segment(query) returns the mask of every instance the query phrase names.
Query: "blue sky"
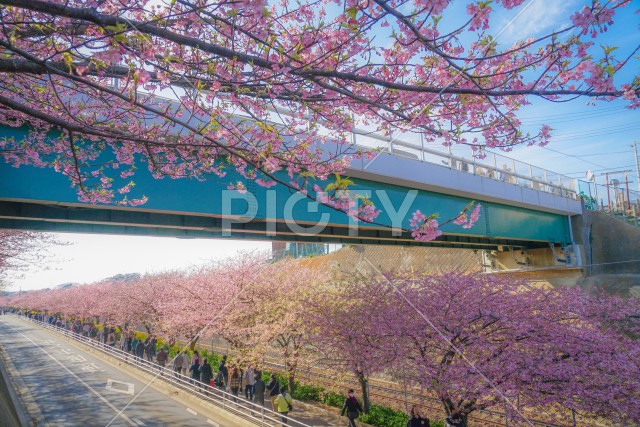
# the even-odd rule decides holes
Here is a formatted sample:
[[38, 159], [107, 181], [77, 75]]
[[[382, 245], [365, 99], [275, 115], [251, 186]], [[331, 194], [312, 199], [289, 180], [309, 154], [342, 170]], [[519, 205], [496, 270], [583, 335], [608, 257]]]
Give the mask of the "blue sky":
[[[609, 170], [634, 170], [629, 174], [630, 188], [638, 192], [638, 178], [635, 173], [635, 163], [632, 143], [640, 141], [640, 110], [627, 110], [623, 101], [606, 102], [598, 101], [593, 104], [588, 98], [581, 98], [569, 102], [557, 103], [534, 99], [531, 105], [523, 109], [520, 116], [526, 127], [530, 126], [532, 131], [546, 123], [554, 129], [551, 143], [545, 147], [518, 147], [505, 155], [543, 168], [577, 178], [584, 178], [587, 170], [593, 171], [598, 181], [600, 197], [605, 191], [605, 177], [600, 175]], [[585, 1], [581, 0], [566, 1], [532, 0], [515, 10], [496, 14], [496, 24], [493, 28], [501, 32], [499, 41], [507, 45], [520, 38], [535, 37], [566, 26], [573, 11], [578, 10]], [[621, 57], [626, 56], [640, 44], [639, 14], [633, 13], [640, 8], [640, 1], [633, 1], [630, 5], [618, 12], [614, 18], [614, 25], [604, 34], [595, 39], [596, 46], [605, 45], [616, 46]], [[617, 78], [617, 82], [631, 79], [633, 75], [640, 75], [640, 62], [636, 57]], [[458, 146], [454, 152], [463, 153], [466, 149]], [[613, 175], [623, 182], [623, 174]]]
[[[545, 147], [521, 147], [514, 150], [511, 155], [524, 161], [574, 177], [584, 178], [587, 170], [594, 171], [599, 185], [600, 197], [605, 191], [605, 178], [602, 174], [608, 171], [625, 170], [633, 170], [628, 176], [631, 190], [638, 191], [638, 178], [635, 173], [635, 162], [632, 144], [636, 142], [640, 143], [640, 110], [627, 110], [623, 101], [608, 102], [598, 101], [593, 105], [589, 105], [589, 99], [579, 99], [566, 103], [535, 102], [521, 114], [523, 121], [537, 124], [546, 123], [554, 128], [553, 137], [550, 144]], [[614, 18], [615, 23], [606, 34], [595, 39], [596, 45], [619, 46], [618, 52], [626, 55], [640, 44], [639, 14], [633, 13], [640, 8], [640, 2], [634, 1]], [[525, 19], [513, 28], [532, 29], [545, 32], [552, 28], [561, 28], [564, 24], [567, 16], [565, 7], [582, 3], [580, 1], [566, 2], [556, 2], [541, 0], [536, 0], [528, 10]], [[617, 82], [631, 79], [634, 74], [640, 74], [640, 61], [634, 59], [617, 78]], [[624, 174], [615, 174], [610, 177], [615, 177], [622, 181]], [[549, 27], [544, 28], [545, 22]]]
[[[608, 170], [634, 170], [629, 176], [632, 190], [638, 191], [638, 179], [635, 174], [635, 162], [630, 144], [638, 142], [640, 151], [640, 111], [625, 110], [623, 102], [598, 102], [594, 105], [588, 105], [589, 99], [580, 99], [565, 103], [553, 103], [537, 101], [522, 111], [521, 118], [525, 124], [534, 128], [546, 123], [554, 129], [554, 137], [547, 147], [519, 147], [506, 155], [552, 171], [583, 179], [587, 170], [593, 170], [600, 185], [600, 196], [604, 194], [604, 176], [599, 175]], [[56, 254], [47, 270], [31, 272], [20, 278], [14, 277], [10, 290], [50, 287], [67, 282], [90, 282], [120, 273], [137, 272], [143, 273], [185, 267], [228, 256], [240, 250], [270, 248], [270, 243], [260, 242], [220, 240], [184, 240], [164, 238], [64, 234], [59, 238], [74, 244], [55, 249]], [[519, 38], [538, 35], [564, 26], [568, 21], [569, 11], [576, 10], [581, 1], [532, 0], [516, 11], [497, 13], [493, 22], [502, 43], [509, 44]], [[620, 51], [629, 50], [640, 44], [639, 16], [633, 13], [640, 5], [638, 0], [625, 10], [625, 16], [615, 16], [616, 23], [602, 39], [598, 38], [596, 43], [620, 46]], [[638, 60], [621, 77], [626, 78], [639, 71]], [[455, 154], [469, 153], [468, 147], [453, 147]], [[453, 5], [461, 10], [466, 2], [457, 2]], [[618, 179], [623, 180], [623, 175], [614, 175]]]

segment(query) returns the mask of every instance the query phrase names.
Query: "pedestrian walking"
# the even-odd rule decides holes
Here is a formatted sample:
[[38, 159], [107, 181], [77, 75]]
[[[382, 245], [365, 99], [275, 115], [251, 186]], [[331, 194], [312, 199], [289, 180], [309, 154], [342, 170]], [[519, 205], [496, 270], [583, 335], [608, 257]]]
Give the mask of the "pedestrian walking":
[[126, 346], [126, 350], [127, 352], [131, 352], [132, 350], [132, 346], [135, 336], [134, 332], [129, 332], [127, 338]]
[[147, 359], [149, 362], [153, 362], [153, 359], [156, 353], [156, 346], [157, 340], [154, 335], [150, 335], [145, 341], [145, 352]]
[[139, 340], [135, 348], [135, 354], [138, 362], [144, 362], [144, 356], [145, 346], [144, 342], [143, 342]]
[[183, 355], [181, 351], [178, 351], [178, 352], [173, 361], [173, 367], [176, 378], [180, 374], [181, 374], [183, 362]]
[[194, 383], [198, 383], [200, 379], [200, 366], [197, 362], [193, 363], [189, 369], [190, 374], [192, 381], [190, 382]]
[[188, 354], [187, 353], [183, 353], [182, 371], [183, 375], [187, 375], [188, 372], [191, 365], [190, 362], [190, 358]]
[[448, 416], [445, 420], [447, 427], [466, 427], [466, 423], [461, 415], [458, 411], [452, 411], [449, 417]]
[[423, 418], [416, 407], [417, 406], [413, 406], [410, 413], [410, 417], [407, 424], [407, 427], [430, 427], [430, 420], [427, 418]]
[[107, 337], [106, 344], [111, 347], [115, 347], [116, 341], [116, 337], [115, 333], [114, 328], [110, 328], [108, 332]]
[[218, 389], [222, 391], [226, 391], [227, 384], [224, 375], [222, 371], [219, 371], [216, 376], [214, 383]]
[[121, 333], [120, 344], [120, 350], [123, 351], [127, 352], [128, 332], [126, 331], [122, 331]]
[[254, 384], [252, 388], [253, 400], [255, 403], [260, 405], [261, 407], [264, 406], [265, 384], [260, 375], [256, 372]]
[[236, 366], [234, 366], [231, 371], [229, 378], [229, 386], [234, 397], [234, 401], [237, 401], [237, 398], [240, 387], [241, 381], [240, 369]]
[[242, 376], [242, 385], [245, 395], [245, 399], [253, 401], [253, 387], [255, 380], [255, 370], [249, 365]]
[[267, 384], [266, 389], [269, 394], [270, 399], [272, 404], [272, 407], [273, 411], [277, 412], [277, 407], [275, 403], [275, 400], [278, 395], [279, 391], [280, 385], [275, 375], [276, 374], [271, 374], [271, 379], [269, 383]]
[[203, 363], [202, 358], [199, 353], [198, 350], [194, 350], [191, 361], [192, 364], [197, 362], [200, 366]]
[[282, 386], [279, 393], [274, 401], [277, 408], [276, 412], [280, 415], [282, 425], [288, 424], [288, 419], [287, 417], [289, 413], [293, 408], [292, 403], [292, 399], [291, 395], [286, 392], [286, 386]]
[[362, 411], [362, 407], [355, 397], [353, 388], [349, 390], [341, 411], [341, 416], [345, 416], [345, 412], [349, 420], [348, 427], [356, 427], [355, 421], [359, 416]]
[[224, 381], [225, 387], [227, 383], [228, 384], [229, 375], [227, 365], [226, 367], [227, 355], [223, 355], [220, 363], [218, 367], [218, 372], [221, 372], [224, 377]]
[[164, 347], [163, 346], [159, 352], [156, 358], [157, 363], [160, 367], [161, 371], [163, 371], [165, 366], [168, 359], [168, 354]]
[[213, 372], [211, 367], [207, 359], [203, 359], [203, 364], [201, 365], [200, 372], [200, 382], [205, 385], [205, 389], [207, 388], [206, 386], [210, 386], [211, 379], [213, 378]]

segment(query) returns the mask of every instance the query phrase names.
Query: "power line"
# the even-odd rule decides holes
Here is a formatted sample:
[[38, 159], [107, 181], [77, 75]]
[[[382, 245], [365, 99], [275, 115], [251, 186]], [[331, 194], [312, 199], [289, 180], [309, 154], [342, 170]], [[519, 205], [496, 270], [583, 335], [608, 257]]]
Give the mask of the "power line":
[[626, 151], [621, 151], [604, 153], [588, 154], [581, 155], [581, 157], [603, 156], [607, 155], [622, 154], [630, 152], [628, 150]]
[[640, 123], [629, 126], [622, 127], [618, 125], [614, 126], [605, 127], [594, 129], [589, 129], [576, 132], [572, 132], [559, 134], [551, 138], [552, 143], [554, 141], [570, 139], [581, 138], [586, 138], [595, 136], [606, 135], [614, 133], [626, 132], [640, 128]]
[[563, 113], [555, 114], [551, 114], [535, 115], [527, 117], [523, 117], [523, 120], [542, 120], [547, 118], [551, 118], [567, 116], [571, 116], [586, 115], [597, 114], [605, 112], [623, 110], [628, 109], [624, 106], [613, 106], [609, 107], [606, 107], [591, 111], [583, 111]]
[[[583, 174], [587, 171], [581, 171], [577, 172], [573, 172], [565, 173], [563, 174], [567, 175]], [[592, 172], [596, 172], [610, 170], [613, 168], [605, 168], [603, 169], [593, 169]], [[619, 166], [615, 168], [629, 168], [635, 166], [635, 164], [633, 164], [631, 165]]]
[[603, 117], [612, 115], [616, 115], [620, 112], [618, 110], [614, 110], [614, 111], [594, 113], [594, 114], [579, 116], [576, 117], [558, 118], [558, 116], [551, 116], [547, 119], [537, 119], [535, 120], [521, 119], [521, 123], [528, 125], [545, 124], [549, 122], [556, 123], [563, 123], [577, 121], [585, 120], [595, 118]]
[[568, 154], [546, 147], [542, 147], [543, 149], [557, 153], [568, 157], [575, 158], [589, 164], [600, 167], [601, 168], [605, 168], [606, 170], [606, 167], [600, 164], [595, 163], [587, 160], [582, 159], [580, 156]]

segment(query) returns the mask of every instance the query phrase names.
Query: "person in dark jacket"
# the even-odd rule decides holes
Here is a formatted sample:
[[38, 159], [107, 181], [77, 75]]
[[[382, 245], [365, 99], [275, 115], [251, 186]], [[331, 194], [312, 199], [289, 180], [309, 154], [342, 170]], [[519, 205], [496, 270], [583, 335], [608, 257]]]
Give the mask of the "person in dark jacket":
[[448, 427], [466, 427], [466, 425], [462, 417], [459, 412], [455, 411], [453, 411], [450, 416], [445, 419], [446, 422]]
[[[207, 386], [210, 386], [211, 379], [213, 378], [213, 372], [211, 367], [209, 363], [205, 358], [200, 368], [200, 382]], [[205, 390], [207, 389], [205, 386]]]
[[161, 367], [161, 371], [163, 370], [165, 366], [168, 359], [168, 354], [165, 348], [163, 347], [158, 353], [156, 358], [157, 364]]
[[274, 404], [275, 400], [279, 393], [280, 385], [277, 379], [276, 378], [275, 374], [273, 374], [272, 373], [270, 382], [267, 385], [266, 389], [269, 394], [271, 400], [273, 412], [277, 412], [277, 407], [275, 403]]
[[349, 427], [356, 427], [355, 421], [359, 416], [362, 411], [362, 408], [357, 400], [354, 395], [354, 390], [350, 388], [349, 390], [341, 411], [341, 416], [345, 416], [345, 411], [349, 421]]
[[253, 397], [255, 403], [261, 405], [259, 406], [264, 406], [265, 383], [262, 379], [260, 372], [256, 372], [255, 382], [254, 382], [252, 391]]
[[142, 362], [144, 361], [144, 355], [145, 347], [143, 342], [139, 341], [138, 342], [135, 348], [135, 354], [141, 363]]
[[430, 427], [430, 422], [428, 418], [423, 418], [420, 414], [418, 409], [414, 405], [411, 410], [410, 417], [406, 427]]
[[191, 375], [192, 383], [196, 383], [199, 382], [200, 378], [200, 366], [196, 360], [191, 366], [189, 369], [189, 371]]
[[222, 374], [224, 378], [224, 382], [225, 386], [228, 384], [229, 380], [228, 369], [226, 365], [227, 357], [227, 355], [223, 355], [220, 363], [218, 367], [218, 372]]

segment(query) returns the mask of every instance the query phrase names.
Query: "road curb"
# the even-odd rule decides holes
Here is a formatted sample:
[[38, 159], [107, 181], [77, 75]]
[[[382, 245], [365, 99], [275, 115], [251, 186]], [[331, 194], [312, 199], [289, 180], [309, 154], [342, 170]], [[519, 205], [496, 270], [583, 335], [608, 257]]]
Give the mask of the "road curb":
[[22, 378], [12, 361], [0, 345], [0, 371], [7, 384], [9, 397], [15, 408], [21, 427], [52, 427], [45, 419], [31, 392], [29, 387]]

